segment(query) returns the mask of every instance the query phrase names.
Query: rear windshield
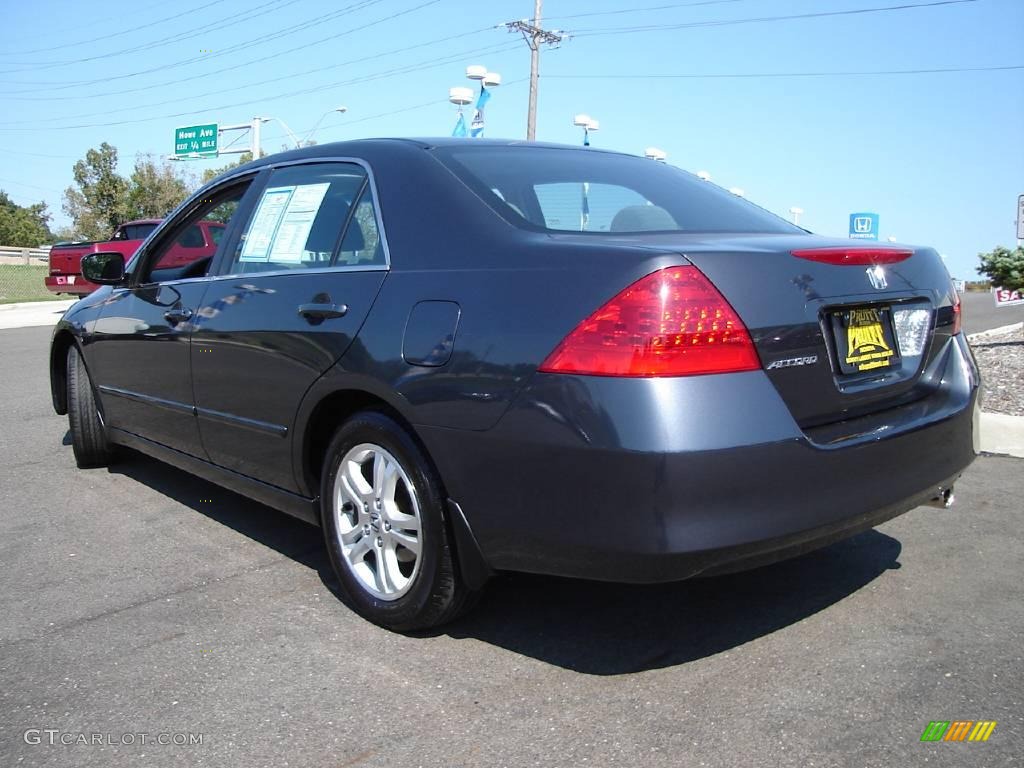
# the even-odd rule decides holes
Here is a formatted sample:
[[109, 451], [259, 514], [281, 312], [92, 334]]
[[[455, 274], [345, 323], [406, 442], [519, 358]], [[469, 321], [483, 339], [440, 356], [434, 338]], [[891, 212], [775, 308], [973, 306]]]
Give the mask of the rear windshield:
[[152, 231], [156, 228], [157, 224], [153, 223], [148, 223], [144, 224], [135, 224], [123, 225], [121, 229], [114, 235], [114, 240], [143, 240], [147, 238]]
[[441, 147], [434, 150], [439, 159], [513, 224], [553, 232], [585, 232], [623, 234], [645, 232], [803, 233], [800, 229], [764, 209], [677, 168], [653, 160], [596, 151], [523, 146], [475, 146]]

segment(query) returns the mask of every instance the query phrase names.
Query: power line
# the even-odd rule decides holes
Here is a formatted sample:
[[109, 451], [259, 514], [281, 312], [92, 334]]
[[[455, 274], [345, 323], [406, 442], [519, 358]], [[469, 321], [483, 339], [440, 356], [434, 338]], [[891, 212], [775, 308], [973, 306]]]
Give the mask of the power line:
[[698, 74], [694, 73], [674, 74], [657, 73], [653, 74], [614, 74], [546, 75], [550, 79], [734, 79], [840, 77], [932, 74], [951, 73], [1001, 71], [1024, 69], [1024, 64], [991, 66], [893, 70], [837, 71], [762, 73], [712, 73]]
[[[246, 40], [213, 53], [196, 56], [174, 62], [124, 74], [82, 81], [35, 82], [19, 81], [7, 81], [11, 84], [28, 85], [33, 86], [32, 92], [52, 90], [62, 90], [126, 79], [156, 72], [173, 69], [199, 62], [224, 57], [266, 42], [291, 35], [322, 23], [330, 18], [335, 18], [349, 14], [379, 3], [384, 0], [360, 0], [346, 7], [287, 28]], [[313, 45], [352, 33], [436, 3], [441, 0], [430, 0], [410, 9], [393, 14], [380, 20], [315, 41], [306, 45]], [[295, 49], [290, 49], [256, 60], [263, 61], [292, 53]], [[17, 91], [2, 94], [17, 96], [27, 91]]]
[[660, 10], [667, 10], [685, 7], [694, 7], [746, 2], [750, 0], [699, 0], [695, 2], [686, 2], [666, 4], [639, 8], [629, 8], [606, 11], [599, 11], [565, 15], [547, 16], [548, 20], [555, 19], [559, 20], [598, 16], [615, 15]]
[[[440, 59], [404, 66], [365, 77], [308, 87], [288, 92], [273, 94], [263, 94], [254, 99], [190, 110], [185, 112], [172, 113], [129, 120], [56, 126], [46, 125], [31, 127], [0, 127], [0, 131], [33, 131], [68, 130], [99, 127], [114, 127], [137, 124], [172, 118], [188, 116], [203, 112], [210, 112], [264, 102], [273, 99], [281, 99], [320, 92], [328, 88], [374, 81], [401, 74], [444, 66], [458, 61], [467, 54], [461, 52]], [[488, 51], [495, 53], [510, 50], [518, 44], [497, 44], [489, 49], [480, 49], [476, 52]]]
[[[178, 78], [127, 89], [69, 96], [7, 97], [12, 100], [25, 101], [46, 101], [78, 99], [94, 99], [103, 97], [150, 91], [166, 86], [177, 85], [195, 80], [206, 80], [215, 75], [244, 68], [286, 55], [293, 51], [284, 51], [272, 55], [246, 61], [227, 67], [184, 78]], [[404, 46], [368, 56], [363, 56], [277, 77], [248, 84], [240, 87], [250, 87], [255, 84], [267, 84], [369, 61], [380, 58], [442, 43], [492, 30], [491, 26], [450, 35], [421, 43]], [[367, 28], [363, 27], [339, 33], [345, 35]], [[193, 96], [202, 96], [222, 92], [217, 90]]]
[[55, 193], [60, 194], [59, 191], [34, 185], [7, 179], [0, 179], [0, 183], [10, 184], [40, 191]]
[[[129, 112], [137, 113], [148, 108], [184, 102], [192, 102], [205, 96], [220, 95], [223, 89], [191, 94], [185, 97], [142, 104], [135, 104], [115, 109], [101, 110], [91, 113], [75, 113], [75, 119]], [[359, 84], [415, 71], [424, 65], [439, 66], [437, 57], [425, 60], [369, 75], [334, 82], [326, 86], [316, 87], [336, 87]], [[462, 56], [482, 55], [486, 53], [497, 53], [514, 48], [517, 44], [499, 43], [444, 55], [445, 63]], [[287, 75], [267, 80], [263, 80], [233, 87], [234, 92], [285, 80], [292, 80], [300, 76], [340, 67], [343, 64], [334, 64], [300, 73]], [[24, 120], [0, 123], [0, 129], [14, 126], [39, 124], [40, 120]], [[348, 64], [364, 61], [367, 57], [363, 57]], [[380, 54], [372, 58], [378, 58], [384, 54]], [[410, 49], [406, 47], [403, 51]]]
[[[82, 41], [70, 42], [59, 42], [62, 46], [67, 47], [87, 45], [112, 38], [132, 33], [170, 21], [176, 21], [192, 13], [205, 10], [213, 6], [224, 2], [227, 0], [205, 0], [194, 7], [183, 10], [179, 9], [175, 14], [148, 23], [98, 37]], [[55, 44], [52, 40], [49, 45], [42, 48], [17, 51], [7, 51], [0, 55], [22, 55], [43, 52], [52, 52]], [[160, 2], [160, 6], [166, 5]], [[158, 7], [155, 5], [148, 8]]]
[[0, 73], [11, 73], [35, 71], [85, 63], [98, 60], [108, 60], [112, 58], [144, 50], [148, 51], [154, 49], [204, 35], [222, 28], [243, 23], [296, 3], [301, 0], [271, 0], [240, 15], [236, 14], [209, 22], [197, 30], [186, 31], [152, 41], [135, 45], [129, 48], [104, 53], [78, 59], [57, 61], [39, 64], [28, 64], [19, 69], [0, 70]]
[[574, 38], [616, 34], [626, 34], [642, 32], [663, 31], [688, 28], [723, 26], [802, 19], [843, 16], [934, 7], [978, 2], [975, 0], [934, 0], [929, 2], [860, 9], [851, 9], [836, 11], [816, 12], [777, 16], [693, 22], [665, 25], [665, 24], [624, 27], [584, 29], [571, 31], [570, 36]]
[[[358, 118], [353, 120], [346, 119], [341, 125], [347, 126], [374, 120], [421, 109], [432, 106], [447, 105], [448, 99], [432, 99], [432, 100], [409, 106]], [[502, 84], [503, 89], [528, 81], [528, 78], [521, 78], [509, 81]], [[274, 139], [287, 138], [287, 134], [276, 134], [265, 137], [267, 140]], [[308, 129], [298, 131], [299, 135], [308, 131]]]

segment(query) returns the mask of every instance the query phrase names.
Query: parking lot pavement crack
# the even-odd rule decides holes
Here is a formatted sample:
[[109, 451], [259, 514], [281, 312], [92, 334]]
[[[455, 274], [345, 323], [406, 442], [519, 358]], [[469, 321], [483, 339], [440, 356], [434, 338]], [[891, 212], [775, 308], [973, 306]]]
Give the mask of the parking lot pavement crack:
[[55, 626], [35, 635], [0, 644], [0, 648], [7, 648], [29, 643], [33, 643], [91, 623], [127, 612], [159, 601], [168, 599], [226, 582], [255, 573], [261, 572], [304, 556], [313, 554], [318, 549], [312, 549], [305, 552], [295, 553], [294, 557], [281, 555], [273, 558], [222, 576], [211, 578], [173, 590], [142, 599], [123, 606], [113, 608]]

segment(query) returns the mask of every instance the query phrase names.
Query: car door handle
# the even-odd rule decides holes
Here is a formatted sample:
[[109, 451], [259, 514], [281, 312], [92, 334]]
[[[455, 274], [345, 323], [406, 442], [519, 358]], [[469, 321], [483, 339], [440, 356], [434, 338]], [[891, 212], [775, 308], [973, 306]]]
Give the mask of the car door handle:
[[340, 318], [346, 315], [348, 311], [347, 305], [341, 304], [310, 303], [298, 305], [298, 314], [311, 323], [319, 323], [326, 319]]
[[189, 308], [174, 308], [164, 313], [165, 319], [172, 325], [176, 325], [190, 319], [193, 313]]

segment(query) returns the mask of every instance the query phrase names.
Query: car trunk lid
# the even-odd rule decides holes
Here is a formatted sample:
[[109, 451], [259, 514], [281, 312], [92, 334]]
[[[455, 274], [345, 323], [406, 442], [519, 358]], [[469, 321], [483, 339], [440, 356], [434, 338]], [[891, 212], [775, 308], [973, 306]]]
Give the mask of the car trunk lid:
[[[891, 255], [894, 248], [804, 235], [704, 235], [651, 233], [640, 235], [608, 236], [622, 243], [678, 252], [700, 270], [728, 300], [749, 331], [765, 371], [801, 427], [813, 427], [875, 412], [923, 397], [938, 384], [923, 374], [953, 332], [955, 295], [947, 270], [933, 249], [899, 247], [903, 252], [897, 259]], [[869, 248], [883, 253], [869, 259], [854, 251], [852, 259], [833, 258], [841, 252]], [[794, 255], [815, 248], [810, 257]]]
[[765, 370], [800, 425], [806, 427], [837, 421], [895, 406], [923, 396], [934, 382], [922, 380], [922, 373], [953, 331], [956, 298], [947, 272], [938, 254], [927, 248], [888, 249], [808, 237], [772, 236], [692, 245], [682, 253], [722, 291], [748, 327]]

